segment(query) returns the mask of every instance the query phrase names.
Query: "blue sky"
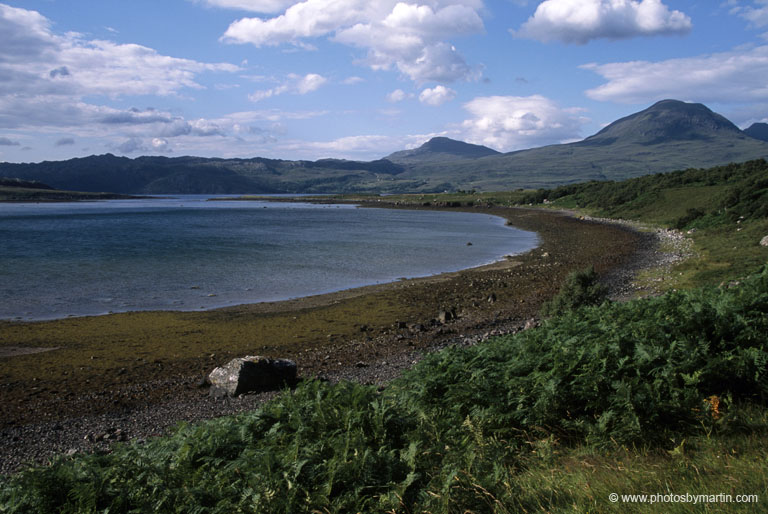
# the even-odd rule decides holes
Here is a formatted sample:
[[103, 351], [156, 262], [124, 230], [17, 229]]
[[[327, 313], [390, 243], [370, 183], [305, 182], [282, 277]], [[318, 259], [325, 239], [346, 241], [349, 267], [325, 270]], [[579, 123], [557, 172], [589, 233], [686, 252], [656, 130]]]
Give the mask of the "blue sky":
[[666, 98], [702, 102], [742, 127], [768, 119], [768, 0], [377, 0], [33, 0], [0, 2], [0, 161], [19, 162], [65, 159], [93, 154], [240, 157], [377, 159], [397, 150], [418, 146], [433, 136], [445, 136], [508, 151], [582, 139], [611, 122]]

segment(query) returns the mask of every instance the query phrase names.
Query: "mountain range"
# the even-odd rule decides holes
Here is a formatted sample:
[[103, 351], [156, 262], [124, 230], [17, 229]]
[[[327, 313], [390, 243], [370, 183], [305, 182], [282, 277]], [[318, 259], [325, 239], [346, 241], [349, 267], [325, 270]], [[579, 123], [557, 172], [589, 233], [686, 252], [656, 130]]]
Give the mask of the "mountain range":
[[620, 119], [581, 141], [503, 153], [487, 147], [441, 137], [434, 138], [418, 148], [393, 153], [382, 159], [367, 162], [336, 159], [297, 161], [264, 158], [232, 159], [189, 157], [141, 157], [133, 159], [108, 154], [60, 161], [17, 164], [0, 162], [0, 176], [42, 182], [59, 189], [137, 194], [199, 193], [203, 194], [248, 193], [352, 193], [431, 192], [462, 189], [495, 190], [548, 187], [590, 180], [620, 180], [641, 175], [691, 168], [701, 168], [768, 157], [768, 124], [758, 123], [743, 131], [727, 119], [701, 104], [664, 99], [642, 111]]

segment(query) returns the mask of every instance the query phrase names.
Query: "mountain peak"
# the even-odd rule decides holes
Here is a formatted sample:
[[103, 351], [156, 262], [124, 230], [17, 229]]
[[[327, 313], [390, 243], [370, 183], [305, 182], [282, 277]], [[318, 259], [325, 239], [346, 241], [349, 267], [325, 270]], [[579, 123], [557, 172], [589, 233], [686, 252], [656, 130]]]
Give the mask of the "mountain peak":
[[753, 123], [750, 127], [744, 130], [744, 133], [754, 138], [759, 140], [768, 142], [768, 123], [756, 122], [758, 123]]
[[496, 150], [480, 145], [472, 144], [444, 137], [433, 137], [422, 145], [415, 149], [396, 152], [386, 157], [390, 161], [398, 163], [408, 163], [462, 159], [474, 159], [491, 155], [500, 154]]
[[613, 122], [594, 135], [587, 138], [579, 144], [588, 145], [605, 145], [617, 142], [651, 145], [676, 141], [705, 140], [715, 136], [727, 135], [742, 136], [743, 134], [739, 128], [724, 117], [712, 111], [701, 103], [688, 103], [677, 100], [667, 99], [658, 102], [644, 110]]

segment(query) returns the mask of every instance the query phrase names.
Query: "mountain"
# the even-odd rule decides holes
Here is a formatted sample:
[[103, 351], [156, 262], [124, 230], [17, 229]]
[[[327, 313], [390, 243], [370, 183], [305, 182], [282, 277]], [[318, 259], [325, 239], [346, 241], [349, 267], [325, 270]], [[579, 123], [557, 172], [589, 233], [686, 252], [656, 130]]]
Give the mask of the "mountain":
[[331, 159], [312, 161], [290, 161], [260, 158], [246, 159], [226, 159], [187, 157], [141, 157], [134, 159], [107, 154], [63, 161], [19, 164], [0, 163], [0, 176], [42, 181], [58, 189], [92, 192], [108, 191], [125, 194], [229, 194], [316, 193], [365, 191], [366, 183], [384, 190], [393, 183], [397, 182], [400, 187], [418, 187], [409, 181], [394, 181], [392, 178], [405, 170], [403, 166], [384, 160], [365, 162]]
[[408, 165], [409, 164], [428, 162], [440, 162], [461, 159], [472, 159], [500, 154], [500, 152], [484, 146], [471, 144], [464, 142], [455, 140], [445, 137], [434, 137], [416, 149], [399, 151], [388, 155], [385, 159], [395, 163]]
[[753, 123], [750, 127], [744, 130], [744, 133], [754, 138], [759, 140], [768, 142], [768, 123]]
[[717, 137], [728, 136], [739, 137], [743, 134], [738, 127], [722, 116], [713, 112], [704, 105], [695, 103], [686, 103], [674, 100], [663, 100], [645, 110], [615, 121], [594, 135], [577, 144], [584, 145], [609, 145], [616, 142], [649, 145], [665, 144], [677, 141], [689, 141], [710, 140]]
[[450, 162], [413, 164], [400, 176], [404, 179], [417, 177], [434, 184], [451, 184], [455, 189], [506, 190], [520, 188], [536, 188], [594, 180], [621, 180], [642, 175], [691, 168], [701, 168], [768, 157], [768, 143], [750, 137], [728, 120], [701, 104], [683, 102], [675, 100], [663, 100], [644, 110], [613, 122], [597, 133], [579, 142], [552, 145], [474, 159], [455, 160]]
[[132, 159], [109, 154], [61, 161], [30, 164], [0, 163], [0, 176], [39, 181], [59, 189], [95, 192], [104, 191], [129, 194], [222, 193], [372, 193], [435, 192], [460, 189], [496, 190], [549, 187], [591, 180], [617, 180], [680, 169], [701, 168], [768, 157], [768, 143], [759, 137], [768, 124], [756, 124], [745, 132], [723, 117], [701, 104], [663, 100], [642, 111], [620, 119], [582, 141], [504, 153], [484, 147], [442, 137], [434, 138], [417, 149], [396, 152], [383, 159], [367, 162], [333, 159], [313, 161], [294, 161], [262, 158], [242, 159], [143, 157]]

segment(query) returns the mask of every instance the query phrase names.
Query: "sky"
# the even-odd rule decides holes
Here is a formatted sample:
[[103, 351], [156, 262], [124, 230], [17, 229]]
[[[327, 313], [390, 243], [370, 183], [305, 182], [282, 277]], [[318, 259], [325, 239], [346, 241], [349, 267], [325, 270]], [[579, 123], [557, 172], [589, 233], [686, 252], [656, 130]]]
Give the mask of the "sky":
[[667, 98], [703, 103], [743, 128], [768, 118], [768, 0], [53, 0], [0, 1], [0, 162], [41, 162], [108, 153], [132, 157], [143, 155], [302, 159], [336, 158], [374, 160], [398, 150], [417, 147], [432, 137], [443, 136], [488, 146], [504, 152], [583, 139], [610, 123]]

